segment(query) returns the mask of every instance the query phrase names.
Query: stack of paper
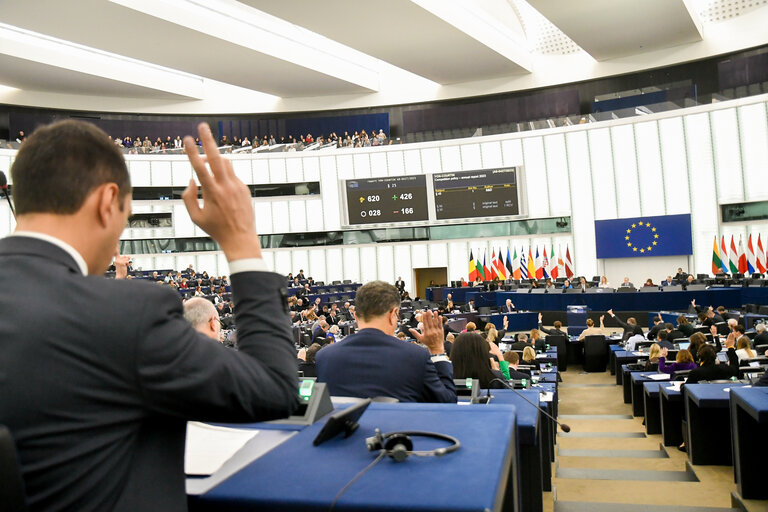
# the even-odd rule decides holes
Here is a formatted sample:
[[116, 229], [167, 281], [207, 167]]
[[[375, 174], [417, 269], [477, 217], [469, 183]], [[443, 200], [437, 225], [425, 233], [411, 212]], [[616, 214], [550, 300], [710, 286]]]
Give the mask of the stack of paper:
[[196, 422], [188, 422], [187, 427], [185, 465], [185, 471], [186, 475], [205, 476], [212, 475], [250, 440], [258, 434], [258, 430], [248, 429], [238, 429], [214, 426]]

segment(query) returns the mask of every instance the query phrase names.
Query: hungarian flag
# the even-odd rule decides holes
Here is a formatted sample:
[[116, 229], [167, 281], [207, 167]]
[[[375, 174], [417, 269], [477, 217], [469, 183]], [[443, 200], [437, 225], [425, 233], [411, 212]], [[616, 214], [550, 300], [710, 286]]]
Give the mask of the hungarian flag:
[[535, 258], [536, 276], [537, 279], [542, 279], [544, 276], [543, 262], [539, 252], [538, 246], [537, 246]]
[[507, 270], [506, 274], [508, 278], [512, 278], [514, 273], [514, 269], [512, 261], [511, 263], [509, 248], [507, 246], [506, 261], [506, 270]]
[[748, 272], [750, 275], [756, 272], [756, 260], [755, 253], [753, 248], [752, 239], [752, 235], [750, 234], [748, 239], [747, 250], [747, 260]]
[[739, 272], [738, 267], [738, 254], [734, 240], [733, 234], [732, 236], [730, 246], [729, 265], [730, 273], [735, 274]]
[[526, 261], [526, 257], [524, 249], [521, 249], [520, 263], [521, 275], [521, 279], [528, 279], [529, 276], [528, 271], [528, 266]]
[[470, 250], [469, 261], [469, 267], [468, 282], [474, 282], [478, 276], [478, 272], [473, 255], [472, 250]]
[[757, 244], [757, 259], [756, 263], [757, 267], [757, 271], [760, 273], [766, 273], [766, 253], [763, 248], [760, 235], [759, 233]]
[[573, 264], [570, 253], [569, 249], [569, 245], [567, 245], [565, 261], [565, 272], [566, 276], [569, 280], [574, 276], [573, 268]]
[[722, 265], [722, 260], [721, 262], [718, 246], [717, 238], [715, 235], [714, 240], [712, 263], [712, 270], [713, 274], [717, 274], [721, 271]]
[[528, 277], [532, 279], [536, 278], [536, 267], [535, 262], [533, 256], [531, 247], [529, 246], [527, 261], [527, 265]]
[[498, 258], [496, 262], [497, 268], [497, 272], [499, 276], [499, 279], [503, 280], [507, 280], [507, 273], [504, 264], [501, 247], [498, 254]]
[[550, 276], [553, 280], [558, 278], [559, 273], [557, 259], [555, 255], [554, 243], [551, 248], [550, 261], [550, 267], [549, 272]]
[[491, 270], [486, 264], [486, 252], [484, 249], [483, 266], [483, 270], [484, 280], [488, 281], [493, 280], [493, 274]]
[[743, 244], [741, 235], [738, 246], [738, 269], [739, 273], [743, 274], [747, 274], [748, 268], [747, 259]]
[[729, 272], [729, 266], [727, 249], [725, 241], [722, 235], [721, 242], [721, 250], [720, 254], [721, 258], [721, 267], [723, 273], [728, 274]]
[[521, 270], [520, 261], [517, 254], [516, 248], [515, 247], [512, 262], [512, 277], [516, 280], [520, 280], [522, 275]]

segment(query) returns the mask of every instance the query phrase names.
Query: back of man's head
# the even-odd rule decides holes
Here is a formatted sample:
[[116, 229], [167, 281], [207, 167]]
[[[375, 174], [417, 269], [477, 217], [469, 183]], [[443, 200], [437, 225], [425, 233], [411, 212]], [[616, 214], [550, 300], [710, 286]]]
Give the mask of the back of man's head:
[[633, 317], [631, 317], [627, 319], [627, 323], [634, 326], [637, 324], [636, 319]]
[[519, 363], [519, 356], [517, 352], [511, 350], [506, 352], [503, 355], [504, 360], [508, 362], [510, 365], [515, 366]]
[[398, 290], [392, 285], [383, 281], [372, 281], [362, 286], [357, 290], [355, 298], [356, 312], [357, 316], [365, 322], [384, 315], [394, 308], [399, 307], [400, 303], [400, 298]]
[[657, 333], [657, 339], [660, 341], [666, 340], [668, 336], [668, 332], [666, 330], [662, 330]]
[[219, 314], [215, 306], [209, 300], [199, 297], [188, 299], [184, 304], [184, 316], [194, 329], [218, 341], [220, 328], [219, 319]]
[[323, 347], [317, 343], [313, 343], [307, 348], [305, 359], [306, 363], [310, 363], [311, 364], [315, 363], [315, 359], [316, 353]]
[[114, 183], [118, 186], [121, 209], [126, 195], [131, 192], [130, 179], [124, 157], [117, 147], [104, 132], [92, 124], [80, 121], [67, 120], [38, 128], [22, 145], [15, 158], [11, 172], [13, 180], [13, 194], [17, 214], [46, 213], [65, 215], [73, 214], [81, 208], [89, 194], [98, 187], [107, 183]]
[[558, 320], [553, 323], [554, 328], [560, 330], [562, 326], [562, 323]]
[[672, 331], [674, 328], [673, 324], [671, 323], [665, 323], [664, 328], [668, 331]]

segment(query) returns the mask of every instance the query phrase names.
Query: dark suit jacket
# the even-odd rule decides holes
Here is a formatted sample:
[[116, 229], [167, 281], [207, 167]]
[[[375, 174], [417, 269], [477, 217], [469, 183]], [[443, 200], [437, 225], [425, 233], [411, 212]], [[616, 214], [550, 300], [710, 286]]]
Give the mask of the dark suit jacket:
[[652, 341], [656, 340], [658, 332], [663, 329], [664, 329], [664, 322], [660, 322], [660, 323], [654, 325], [648, 332], [646, 336], [647, 339]]
[[632, 325], [627, 323], [622, 320], [616, 315], [612, 318], [614, 318], [624, 330], [622, 340], [625, 341], [635, 334], [643, 335], [642, 328], [638, 325]]
[[768, 331], [764, 331], [764, 332], [756, 335], [753, 341], [756, 348], [759, 345], [768, 345]]
[[676, 339], [682, 338], [686, 338], [688, 336], [686, 336], [680, 331], [676, 329], [671, 330], [673, 331], [668, 332], [667, 341], [668, 339], [671, 343], [672, 342]]
[[7, 425], [15, 438], [31, 510], [132, 511], [186, 511], [184, 464], [186, 421], [249, 422], [288, 416], [297, 405], [296, 358], [285, 306], [282, 276], [257, 271], [232, 275], [237, 314], [239, 352], [224, 347], [192, 329], [183, 317], [182, 301], [175, 290], [136, 280], [112, 280], [99, 276], [83, 277], [71, 256], [55, 245], [25, 236], [0, 239], [0, 311], [4, 312], [0, 332], [0, 423]]
[[333, 345], [325, 347], [316, 354], [318, 381], [327, 383], [332, 395], [365, 398], [383, 396], [393, 397], [403, 402], [457, 402], [451, 362], [432, 363], [429, 352], [420, 346], [402, 341], [377, 329], [365, 328]]
[[724, 380], [738, 376], [738, 366], [739, 368], [738, 358], [733, 348], [727, 350], [729, 364], [711, 364], [703, 365], [691, 370], [686, 381], [687, 384], [693, 384], [701, 381]]

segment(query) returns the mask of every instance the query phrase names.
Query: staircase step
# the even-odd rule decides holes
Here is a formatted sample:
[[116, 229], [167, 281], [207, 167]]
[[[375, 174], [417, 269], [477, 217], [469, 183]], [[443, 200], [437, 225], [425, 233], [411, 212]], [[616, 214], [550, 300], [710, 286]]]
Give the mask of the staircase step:
[[566, 420], [570, 419], [587, 420], [596, 420], [600, 421], [605, 420], [628, 419], [631, 420], [635, 418], [631, 415], [617, 414], [561, 414], [557, 419]]
[[590, 437], [564, 436], [558, 438], [558, 447], [569, 449], [584, 449], [607, 450], [635, 450], [658, 449], [660, 444], [658, 438], [640, 437], [623, 438], [617, 437]]
[[622, 450], [618, 449], [614, 450], [584, 449], [570, 449], [557, 447], [557, 457], [567, 456], [590, 457], [607, 457], [630, 458], [670, 458], [665, 450]]
[[[666, 506], [671, 508], [660, 510], [678, 511], [685, 510], [689, 507], [722, 507], [727, 509], [733, 506], [728, 492], [717, 486], [710, 486], [703, 482], [671, 481], [641, 481], [556, 478], [553, 483], [557, 490], [555, 505], [555, 511], [567, 512], [586, 511], [592, 512], [615, 511], [651, 511], [650, 505]], [[587, 504], [587, 508], [561, 509], [556, 507], [563, 502], [581, 502]], [[616, 508], [597, 508], [595, 502], [608, 504], [603, 507], [613, 506]], [[643, 508], [618, 508], [617, 504], [624, 506], [634, 505]]]
[[646, 432], [620, 432], [610, 431], [612, 432], [603, 431], [589, 432], [573, 431], [569, 433], [562, 432], [558, 435], [567, 438], [647, 438]]
[[556, 471], [556, 478], [603, 480], [649, 481], [678, 482], [698, 482], [699, 480], [692, 471], [675, 471], [653, 470], [580, 468], [565, 468], [559, 467]]
[[555, 501], [554, 512], [744, 512], [740, 508], [728, 508], [699, 506], [678, 506], [656, 505], [647, 505], [612, 503], [580, 502], [575, 502]]
[[559, 468], [591, 468], [609, 470], [621, 470], [629, 468], [637, 470], [672, 471], [679, 471], [685, 468], [685, 463], [672, 457], [668, 458], [632, 458], [612, 457], [608, 458], [594, 457], [562, 456], [557, 459], [556, 466]]

